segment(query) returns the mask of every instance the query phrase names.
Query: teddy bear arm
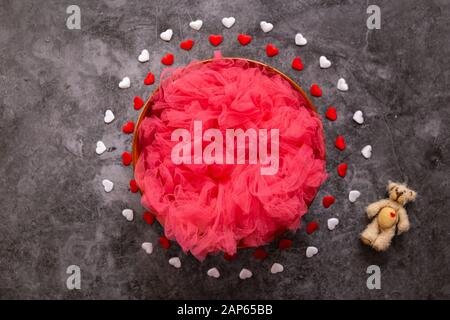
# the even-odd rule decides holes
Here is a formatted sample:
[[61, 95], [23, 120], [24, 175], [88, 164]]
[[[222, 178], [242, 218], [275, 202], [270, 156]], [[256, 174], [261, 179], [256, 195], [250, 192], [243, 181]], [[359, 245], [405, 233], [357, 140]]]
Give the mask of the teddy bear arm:
[[387, 198], [382, 200], [380, 200], [369, 205], [366, 210], [368, 218], [371, 219], [376, 216], [383, 207], [387, 206], [388, 202]]
[[398, 209], [399, 221], [397, 225], [397, 234], [399, 235], [403, 233], [408, 231], [410, 227], [410, 225], [407, 213], [405, 209], [403, 208]]

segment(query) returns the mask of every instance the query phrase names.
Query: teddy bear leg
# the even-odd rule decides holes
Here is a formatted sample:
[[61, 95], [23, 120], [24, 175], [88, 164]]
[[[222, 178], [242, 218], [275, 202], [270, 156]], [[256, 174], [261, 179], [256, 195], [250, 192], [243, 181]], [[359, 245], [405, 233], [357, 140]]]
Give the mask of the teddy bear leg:
[[367, 245], [372, 245], [372, 244], [378, 236], [379, 234], [379, 229], [377, 219], [374, 219], [366, 228], [361, 234], [360, 237], [362, 242]]
[[392, 238], [394, 237], [395, 233], [395, 226], [391, 228], [386, 230], [382, 230], [378, 237], [376, 239], [372, 244], [372, 246], [375, 250], [380, 251], [384, 251], [390, 246]]

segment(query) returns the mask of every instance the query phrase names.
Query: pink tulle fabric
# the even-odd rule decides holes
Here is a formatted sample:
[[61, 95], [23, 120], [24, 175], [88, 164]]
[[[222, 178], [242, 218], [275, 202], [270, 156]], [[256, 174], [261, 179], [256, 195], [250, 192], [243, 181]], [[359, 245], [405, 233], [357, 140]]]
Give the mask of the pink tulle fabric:
[[[304, 97], [279, 75], [264, 68], [244, 60], [216, 59], [206, 64], [194, 63], [182, 68], [168, 69], [163, 73], [159, 90], [153, 97], [152, 115], [143, 119], [138, 131], [138, 141], [141, 152], [135, 167], [135, 178], [142, 192], [142, 205], [153, 211], [165, 230], [166, 237], [177, 241], [183, 250], [202, 260], [210, 253], [222, 251], [230, 255], [235, 254], [238, 247], [254, 247], [268, 243], [285, 230], [295, 230], [299, 227], [301, 217], [306, 213], [320, 186], [326, 178], [325, 165], [325, 149], [321, 118], [308, 107]], [[184, 128], [192, 131], [193, 120], [202, 120], [203, 131], [209, 128], [218, 128], [223, 132], [229, 128], [279, 129], [279, 171], [274, 175], [260, 175], [260, 164], [183, 164], [175, 165], [171, 158], [172, 147], [178, 142], [171, 142], [171, 134], [175, 129]]]

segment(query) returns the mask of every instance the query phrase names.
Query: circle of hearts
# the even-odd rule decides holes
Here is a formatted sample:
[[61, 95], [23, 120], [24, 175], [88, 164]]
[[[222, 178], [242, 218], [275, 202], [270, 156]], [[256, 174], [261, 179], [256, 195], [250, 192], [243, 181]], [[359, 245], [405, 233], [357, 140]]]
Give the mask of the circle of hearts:
[[[241, 46], [247, 46], [252, 42], [253, 36], [242, 33], [237, 36], [237, 40]], [[211, 45], [216, 47], [222, 44], [224, 37], [220, 34], [211, 34], [208, 39]], [[279, 54], [279, 50], [273, 43], [268, 43], [265, 49], [266, 55], [271, 58]], [[331, 105], [325, 113], [325, 117], [330, 121], [336, 121], [338, 117], [337, 109]], [[310, 93], [313, 97], [320, 98], [323, 94], [322, 88], [318, 84], [312, 83]], [[170, 66], [175, 62], [175, 58], [173, 54], [169, 52], [160, 59], [163, 65]], [[292, 68], [297, 71], [302, 71], [304, 67], [301, 57], [297, 56], [292, 59]], [[284, 250], [289, 249], [294, 242], [290, 239], [280, 239], [278, 243], [278, 250]], [[134, 121], [128, 121], [123, 125], [122, 130], [125, 134], [135, 133], [136, 135]], [[253, 253], [253, 257], [260, 260], [265, 259], [270, 255], [262, 248], [256, 248]], [[180, 48], [186, 51], [190, 51], [195, 43], [193, 39], [186, 39], [179, 44]], [[130, 152], [124, 151], [121, 156], [121, 161], [124, 166], [129, 166], [132, 162], [132, 156]], [[338, 175], [343, 178], [347, 175], [348, 163], [340, 163], [336, 169]], [[346, 146], [344, 137], [340, 135], [336, 137], [335, 145], [338, 150], [344, 151]], [[328, 208], [334, 204], [335, 200], [333, 195], [328, 195], [322, 198], [323, 207]], [[319, 228], [319, 224], [314, 221], [307, 223], [306, 233], [310, 235]], [[144, 106], [145, 102], [141, 97], [135, 96], [133, 103], [134, 110], [139, 110]], [[142, 80], [145, 86], [153, 85], [155, 81], [155, 77], [152, 72], [148, 72], [147, 76]], [[300, 33], [295, 34], [295, 44], [298, 46], [306, 45], [307, 41]], [[152, 225], [154, 221], [154, 215], [147, 211], [143, 213], [143, 219], [147, 224]], [[330, 68], [331, 62], [325, 57], [321, 55], [319, 64], [322, 69]], [[171, 245], [169, 240], [162, 235], [159, 239], [159, 243], [161, 247], [167, 250]], [[120, 89], [128, 89], [131, 85], [129, 77], [124, 77], [119, 84]], [[170, 28], [161, 34], [161, 39], [169, 43], [173, 33]], [[338, 91], [348, 91], [348, 86], [344, 79], [340, 78], [338, 82]], [[129, 191], [136, 194], [139, 190], [135, 180], [131, 179], [129, 183]], [[232, 17], [222, 19], [222, 23], [229, 29], [236, 20]], [[317, 247], [308, 247], [305, 255], [309, 258], [318, 253]], [[203, 22], [200, 20], [190, 22], [189, 26], [195, 30], [199, 31]], [[153, 250], [153, 245], [147, 242], [143, 242], [142, 247], [147, 254], [151, 254]], [[362, 113], [359, 109], [355, 114], [353, 118], [358, 124], [363, 124]], [[208, 276], [212, 275], [217, 278], [221, 275], [215, 267], [207, 271]], [[269, 32], [262, 27], [268, 25], [272, 31], [273, 25], [264, 21], [260, 23], [264, 33]], [[141, 62], [145, 62], [149, 59], [143, 59], [142, 54], [149, 52], [144, 49], [137, 59]], [[235, 259], [237, 255], [231, 256], [224, 254], [224, 260], [231, 261]], [[114, 116], [110, 110], [106, 110], [112, 115], [108, 115], [111, 120], [107, 122], [105, 117], [105, 123], [109, 123], [114, 120]], [[273, 263], [277, 270], [282, 270], [283, 266], [278, 263]], [[169, 264], [173, 264], [174, 259], [177, 259], [177, 267], [178, 265], [179, 257], [174, 257], [169, 260]], [[332, 219], [335, 227], [338, 219], [330, 218], [328, 224]], [[229, 27], [223, 21], [233, 21]], [[129, 208], [123, 211], [127, 211], [133, 212]], [[278, 273], [271, 270], [272, 274]], [[344, 90], [341, 88], [344, 84]], [[127, 218], [130, 222], [132, 219]]]

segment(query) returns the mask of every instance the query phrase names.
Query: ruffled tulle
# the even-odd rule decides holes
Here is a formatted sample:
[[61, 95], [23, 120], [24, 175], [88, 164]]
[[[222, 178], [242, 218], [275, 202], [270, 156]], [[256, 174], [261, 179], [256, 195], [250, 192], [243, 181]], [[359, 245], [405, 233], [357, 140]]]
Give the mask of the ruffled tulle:
[[[203, 259], [208, 253], [222, 251], [230, 255], [235, 254], [237, 247], [258, 246], [265, 244], [284, 231], [297, 229], [303, 216], [325, 178], [325, 151], [322, 125], [319, 116], [307, 107], [305, 100], [283, 77], [242, 60], [216, 59], [206, 64], [192, 63], [186, 67], [166, 70], [162, 75], [160, 89], [153, 98], [152, 115], [143, 120], [138, 131], [138, 139], [141, 152], [135, 168], [135, 178], [142, 192], [142, 204], [153, 211], [164, 228], [167, 237], [177, 241], [184, 251], [189, 251], [199, 259]], [[172, 147], [178, 142], [171, 142], [171, 134], [175, 129], [184, 128], [191, 131], [194, 119], [203, 121], [203, 130], [216, 127], [223, 132], [229, 128], [280, 129], [279, 170], [275, 175], [261, 175], [259, 164], [234, 165], [230, 164], [185, 164], [175, 165], [171, 158]]]

